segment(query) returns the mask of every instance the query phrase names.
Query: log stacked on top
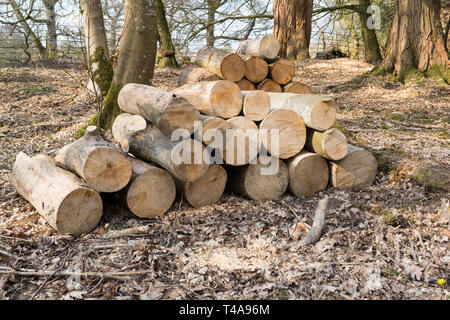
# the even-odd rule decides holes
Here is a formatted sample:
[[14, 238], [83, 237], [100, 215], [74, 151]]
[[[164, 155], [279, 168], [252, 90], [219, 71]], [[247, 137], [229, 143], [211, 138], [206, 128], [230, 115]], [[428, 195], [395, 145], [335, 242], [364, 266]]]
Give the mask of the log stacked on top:
[[[117, 117], [112, 128], [112, 134], [117, 145], [104, 139], [95, 127], [89, 127], [82, 138], [62, 148], [54, 160], [42, 154], [31, 158], [22, 153], [18, 155], [10, 181], [16, 188], [59, 233], [81, 234], [91, 231], [99, 223], [103, 207], [100, 192], [116, 193], [126, 207], [140, 218], [154, 218], [164, 213], [172, 206], [177, 193], [195, 208], [217, 203], [226, 189], [256, 201], [274, 200], [282, 196], [287, 190], [298, 197], [310, 196], [331, 186], [342, 189], [361, 189], [373, 183], [377, 170], [377, 162], [370, 152], [348, 144], [344, 133], [333, 127], [336, 117], [335, 99], [330, 96], [309, 94], [303, 85], [290, 83], [294, 73], [286, 59], [277, 59], [278, 52], [271, 37], [243, 43], [239, 52], [253, 55], [244, 61], [239, 55], [231, 55], [211, 49], [204, 53], [203, 61], [214, 61], [209, 69], [234, 80], [218, 80], [187, 83], [170, 92], [146, 85], [128, 84], [123, 87], [118, 98], [119, 107], [124, 112]], [[272, 78], [261, 81], [258, 86], [273, 82], [303, 89], [302, 94], [283, 92], [266, 92], [262, 90], [242, 90], [236, 82], [262, 79], [265, 72], [264, 62], [270, 60], [273, 64], [266, 67]], [[233, 68], [240, 60], [257, 70], [249, 74], [248, 70]]]

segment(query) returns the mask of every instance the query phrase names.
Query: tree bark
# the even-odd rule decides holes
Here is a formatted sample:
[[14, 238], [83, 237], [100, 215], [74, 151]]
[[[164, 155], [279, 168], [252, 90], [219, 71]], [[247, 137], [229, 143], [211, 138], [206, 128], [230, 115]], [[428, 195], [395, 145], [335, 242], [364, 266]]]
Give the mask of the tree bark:
[[158, 27], [160, 39], [160, 46], [158, 56], [159, 56], [158, 67], [162, 68], [165, 67], [179, 67], [175, 56], [175, 48], [173, 44], [171, 34], [167, 20], [166, 15], [164, 4], [162, 0], [157, 0]]
[[381, 61], [382, 57], [376, 33], [374, 28], [368, 28], [368, 20], [370, 16], [367, 12], [368, 9], [371, 5], [371, 0], [359, 0], [359, 12], [358, 12], [360, 19], [360, 23], [361, 31], [365, 46], [366, 50], [366, 60], [372, 62]]
[[46, 11], [46, 23], [47, 27], [46, 42], [46, 47], [49, 57], [56, 57], [57, 49], [58, 48], [57, 43], [57, 29], [56, 20], [55, 5], [60, 0], [42, 0]]
[[310, 59], [309, 50], [311, 35], [311, 31], [313, 0], [275, 0], [273, 5], [274, 19], [274, 36], [277, 38], [281, 45], [281, 50], [280, 55], [291, 60], [295, 60]]
[[211, 72], [206, 69], [199, 67], [189, 67], [185, 69], [184, 69], [179, 77], [178, 82], [178, 87], [188, 84], [189, 84], [206, 81], [214, 81], [221, 80], [221, 79], [218, 75]]
[[239, 46], [237, 53], [243, 55], [260, 57], [267, 60], [272, 62], [273, 59], [277, 58], [280, 52], [280, 44], [278, 40], [272, 36], [269, 35], [259, 39], [240, 41]]
[[83, 24], [85, 40], [86, 50], [88, 62], [89, 62], [97, 47], [100, 47], [104, 49], [104, 54], [105, 58], [109, 58], [109, 52], [107, 39], [104, 21], [102, 8], [100, 0], [82, 0], [81, 5], [83, 20]]
[[449, 67], [449, 58], [443, 40], [443, 32], [440, 20], [441, 1], [437, 0], [430, 0], [426, 1], [418, 0], [399, 0], [397, 4], [397, 11], [391, 25], [388, 37], [387, 47], [383, 65], [388, 72], [393, 72], [400, 77], [407, 67], [412, 66], [416, 68], [419, 72], [426, 72], [433, 66], [440, 65], [445, 67]]
[[104, 106], [101, 115], [100, 122], [102, 128], [111, 128], [115, 118], [120, 114], [120, 109], [117, 102], [118, 95], [123, 86], [129, 83], [134, 83], [150, 85], [152, 81], [155, 63], [157, 35], [157, 21], [155, 11], [155, 0], [126, 0], [125, 7], [124, 30], [120, 48], [118, 63], [115, 69], [113, 81], [103, 104]]
[[96, 227], [102, 217], [103, 206], [101, 198], [98, 193], [91, 189], [85, 187], [81, 179], [69, 172], [56, 166], [55, 161], [46, 155], [38, 155], [31, 158], [22, 152], [17, 155], [10, 179], [11, 184], [15, 187], [18, 193], [31, 203], [34, 207], [58, 233], [66, 234], [80, 235], [89, 232]]

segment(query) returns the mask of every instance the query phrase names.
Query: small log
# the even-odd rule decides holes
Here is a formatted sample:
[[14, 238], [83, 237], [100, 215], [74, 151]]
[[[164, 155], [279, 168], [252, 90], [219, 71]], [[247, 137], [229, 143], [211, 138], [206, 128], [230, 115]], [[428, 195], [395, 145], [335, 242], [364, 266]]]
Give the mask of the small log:
[[199, 82], [208, 81], [213, 81], [222, 80], [219, 76], [211, 72], [206, 69], [199, 67], [189, 67], [185, 69], [184, 69], [180, 75], [178, 79], [178, 87], [182, 86], [186, 84], [190, 84]]
[[341, 131], [336, 128], [332, 128], [328, 130], [323, 132], [322, 132], [309, 129], [307, 133], [307, 141], [306, 146], [309, 151], [314, 152], [318, 154], [328, 160], [335, 160], [335, 161], [343, 159], [347, 155], [348, 149], [348, 145], [347, 140], [345, 136]]
[[218, 202], [222, 196], [226, 186], [227, 180], [227, 174], [225, 169], [221, 166], [216, 164], [210, 166], [205, 175], [199, 179], [189, 182], [176, 181], [178, 188], [188, 202], [190, 204], [195, 208], [211, 205]]
[[295, 75], [295, 65], [292, 61], [283, 58], [270, 65], [269, 68], [270, 78], [275, 81], [280, 85], [285, 85], [289, 83], [293, 78]]
[[[259, 127], [262, 143], [267, 151], [273, 156], [283, 159], [289, 158], [299, 153], [304, 147], [306, 140], [306, 127], [302, 118], [295, 112], [291, 110], [280, 109], [276, 110], [272, 110], [261, 123]], [[273, 130], [278, 130], [278, 134], [273, 135]]]
[[245, 78], [250, 81], [254, 83], [258, 83], [262, 81], [267, 78], [269, 71], [269, 67], [267, 62], [262, 58], [254, 56], [249, 56], [244, 58], [245, 66]]
[[[125, 145], [129, 147], [129, 150], [124, 149], [124, 151], [128, 151], [138, 158], [147, 161], [153, 161], [168, 171], [176, 178], [183, 181], [192, 181], [198, 179], [205, 174], [209, 164], [203, 158], [204, 147], [200, 142], [190, 139], [186, 139], [180, 142], [172, 141], [154, 126], [148, 125], [145, 129], [134, 132], [130, 129], [124, 137], [123, 133], [126, 130], [116, 130], [112, 132], [116, 141], [128, 141]], [[126, 121], [131, 118], [126, 114], [121, 114], [116, 118], [115, 122], [122, 122], [116, 127], [126, 127]]]
[[[265, 201], [278, 199], [284, 194], [287, 189], [289, 182], [289, 176], [288, 169], [285, 163], [277, 158], [268, 156], [260, 156], [257, 163], [241, 167], [230, 168], [229, 181], [229, 187], [231, 191], [257, 201]], [[278, 166], [278, 170], [269, 169], [272, 163]]]
[[282, 87], [275, 81], [271, 79], [266, 79], [257, 85], [257, 90], [261, 90], [267, 92], [272, 92], [281, 93], [282, 91]]
[[319, 95], [301, 94], [303, 95], [288, 93], [274, 93], [268, 92], [271, 99], [271, 108], [276, 109], [288, 109], [297, 112], [303, 119], [307, 127], [320, 131], [325, 131], [331, 128], [336, 118], [335, 97], [324, 95]]
[[170, 137], [173, 131], [180, 129], [186, 129], [192, 134], [194, 130], [194, 121], [200, 121], [200, 112], [184, 98], [175, 94], [163, 90], [155, 87], [139, 84], [130, 83], [125, 85], [121, 90], [118, 97], [118, 103], [121, 110], [127, 113], [139, 115], [148, 120], [166, 135]]
[[231, 81], [221, 80], [223, 81], [218, 81], [204, 82], [182, 86], [172, 91], [172, 93], [182, 96], [192, 104], [198, 110], [204, 114], [228, 119], [239, 115], [242, 109], [242, 96], [241, 91], [238, 85]]
[[201, 132], [197, 132], [197, 136], [201, 137], [201, 141], [207, 146], [215, 142], [215, 137], [217, 134], [216, 130], [220, 133], [223, 139], [227, 138], [226, 137], [226, 129], [232, 129], [232, 125], [227, 121], [221, 118], [214, 117], [208, 116], [201, 116], [202, 121]]
[[256, 90], [256, 88], [255, 84], [245, 78], [237, 82], [236, 83], [242, 91], [249, 91]]
[[131, 165], [128, 159], [109, 142], [103, 139], [99, 133], [97, 127], [91, 126], [86, 129], [85, 135], [80, 139], [60, 149], [55, 157], [56, 163], [64, 168], [72, 171], [85, 180], [88, 185], [99, 192], [107, 192], [109, 193], [118, 191], [122, 189], [129, 183], [132, 172]]
[[289, 169], [289, 175], [290, 179], [289, 186], [289, 191], [298, 197], [307, 196], [311, 196], [320, 191], [325, 190], [328, 184], [329, 176], [328, 164], [322, 157], [316, 154], [305, 151], [303, 151], [286, 162]]
[[329, 162], [330, 176], [330, 183], [334, 188], [341, 189], [360, 190], [372, 184], [377, 174], [377, 162], [374, 156], [369, 152], [361, 148], [352, 145], [348, 145], [348, 152], [344, 159], [337, 161]]
[[247, 40], [239, 42], [238, 54], [260, 57], [267, 60], [271, 60], [277, 58], [280, 51], [281, 46], [278, 40], [275, 37], [267, 35], [261, 39], [251, 40]]
[[289, 83], [283, 87], [283, 92], [289, 93], [302, 94], [311, 94], [312, 92], [311, 88], [307, 85], [303, 83], [297, 82], [293, 82]]
[[243, 101], [243, 114], [249, 119], [256, 122], [261, 121], [269, 114], [270, 108], [270, 98], [265, 91], [258, 90], [252, 91], [242, 91]]
[[232, 130], [227, 130], [227, 135], [225, 138], [226, 147], [222, 151], [223, 159], [226, 164], [233, 166], [243, 166], [254, 160], [258, 155], [260, 148], [260, 139], [258, 126], [251, 120], [243, 116], [239, 116], [227, 120], [232, 127]]
[[169, 210], [176, 196], [176, 188], [172, 177], [167, 171], [132, 157], [129, 157], [132, 167], [133, 174], [129, 184], [124, 190], [120, 191], [120, 195], [126, 205], [132, 213], [141, 218], [153, 218], [161, 215]]
[[227, 51], [211, 47], [204, 47], [198, 51], [197, 56], [197, 62], [204, 68], [226, 80], [228, 80], [236, 82], [244, 78], [245, 70], [245, 64], [241, 57], [237, 54], [227, 52]]
[[102, 200], [98, 193], [93, 190], [86, 187], [81, 180], [73, 174], [57, 166], [53, 159], [45, 155], [38, 155], [30, 158], [25, 154], [21, 152], [17, 157], [10, 177], [10, 181], [20, 195], [30, 202], [38, 212], [58, 233], [67, 234], [80, 235], [92, 231], [97, 225], [101, 219], [103, 208]]

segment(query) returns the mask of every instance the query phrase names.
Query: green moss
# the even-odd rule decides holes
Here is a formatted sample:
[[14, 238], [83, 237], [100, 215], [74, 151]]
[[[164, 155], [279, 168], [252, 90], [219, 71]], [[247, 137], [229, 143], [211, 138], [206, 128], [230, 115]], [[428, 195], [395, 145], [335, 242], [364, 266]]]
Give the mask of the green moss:
[[426, 74], [429, 77], [435, 80], [444, 80], [446, 84], [450, 84], [450, 69], [443, 65], [435, 65], [431, 67], [430, 67]]
[[446, 130], [442, 130], [440, 133], [440, 138], [443, 139], [450, 139], [450, 136], [448, 131]]
[[380, 66], [373, 68], [370, 74], [377, 77], [385, 77], [388, 73], [385, 67], [383, 66]]
[[403, 122], [405, 121], [405, 117], [400, 114], [392, 114], [391, 117], [392, 120], [394, 120], [398, 121]]
[[93, 78], [95, 82], [99, 87], [101, 91], [103, 96], [106, 96], [110, 87], [113, 77], [113, 69], [110, 60], [105, 57], [104, 47], [97, 47], [94, 53], [91, 57], [90, 62], [92, 67], [93, 62], [98, 64], [96, 69], [93, 73]]
[[42, 95], [54, 92], [54, 90], [50, 87], [40, 84], [36, 84], [27, 86], [23, 89], [23, 93], [30, 96]]
[[100, 119], [100, 127], [104, 129], [109, 129], [111, 128], [115, 118], [121, 113], [118, 103], [118, 97], [119, 93], [123, 86], [122, 84], [116, 84], [113, 80], [110, 87], [110, 88], [103, 102], [103, 108]]
[[83, 137], [87, 128], [87, 127], [92, 126], [97, 126], [98, 124], [98, 115], [96, 112], [87, 123], [82, 125], [78, 130], [77, 132], [77, 136], [80, 138]]

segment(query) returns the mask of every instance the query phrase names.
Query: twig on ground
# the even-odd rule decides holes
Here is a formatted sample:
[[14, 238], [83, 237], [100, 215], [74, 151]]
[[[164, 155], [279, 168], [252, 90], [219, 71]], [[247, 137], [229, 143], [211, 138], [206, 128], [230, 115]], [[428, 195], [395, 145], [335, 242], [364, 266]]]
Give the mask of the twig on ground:
[[310, 230], [303, 240], [301, 242], [302, 245], [308, 245], [316, 243], [320, 238], [323, 229], [325, 225], [326, 209], [327, 211], [328, 202], [329, 198], [325, 196], [325, 198], [319, 201], [318, 207], [316, 211], [313, 224]]
[[108, 239], [117, 238], [125, 236], [131, 236], [135, 235], [146, 234], [149, 232], [150, 228], [149, 226], [137, 226], [139, 227], [134, 227], [126, 229], [120, 230], [111, 231], [107, 233], [104, 237], [104, 238]]

